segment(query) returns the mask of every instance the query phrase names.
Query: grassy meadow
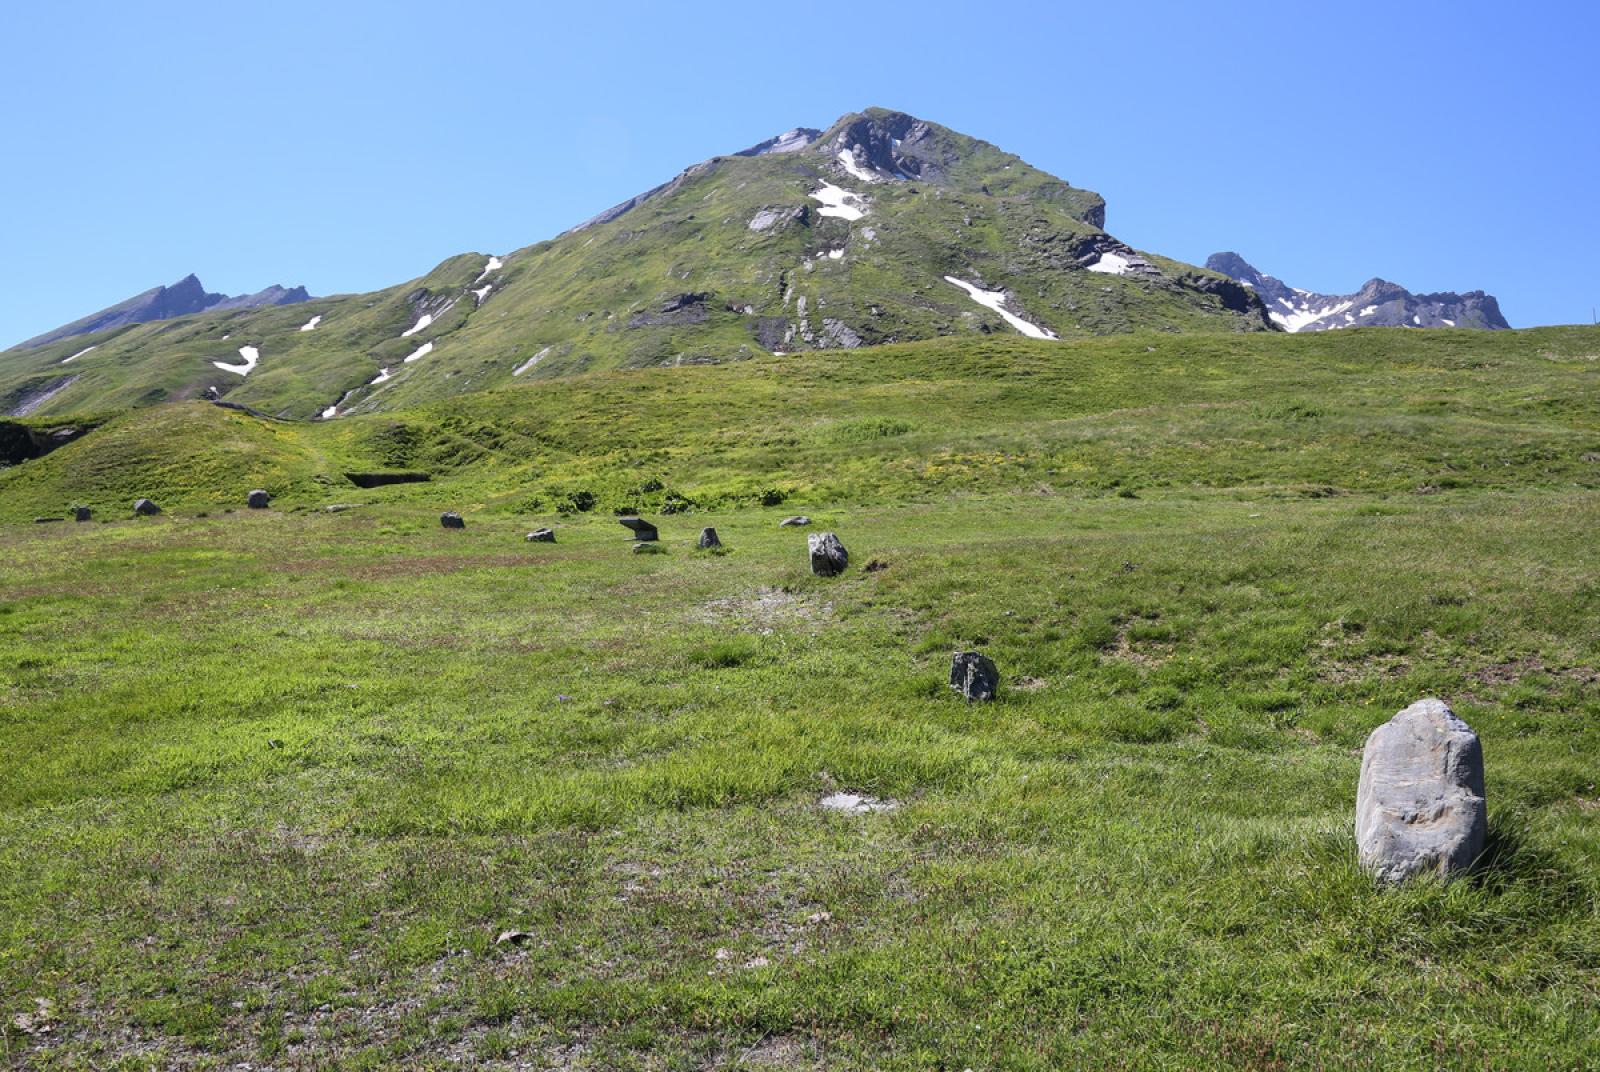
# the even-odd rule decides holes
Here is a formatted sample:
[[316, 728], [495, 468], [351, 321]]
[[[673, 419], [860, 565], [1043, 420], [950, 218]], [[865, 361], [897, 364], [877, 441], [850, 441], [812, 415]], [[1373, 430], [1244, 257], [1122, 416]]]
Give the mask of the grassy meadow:
[[[127, 412], [48, 456], [0, 473], [0, 1064], [20, 1068], [1050, 1069], [1587, 1068], [1600, 1064], [1600, 579], [1600, 331], [1572, 329], [1509, 333], [1364, 331], [1312, 338], [1145, 335], [1061, 345], [997, 340], [582, 376], [318, 425], [272, 422], [196, 403]], [[1379, 890], [1356, 867], [1352, 823], [1360, 747], [1370, 729], [1425, 694], [1447, 699], [1484, 739], [1492, 846], [1470, 879]], [[969, 707], [944, 684], [952, 650], [991, 655], [1003, 673], [999, 700]], [[806, 570], [805, 533], [834, 530], [852, 553], [848, 573], [825, 581]], [[633, 505], [658, 521], [667, 554], [636, 556], [614, 513]], [[345, 471], [428, 470], [430, 483], [359, 490]], [[894, 805], [857, 815], [818, 806], [840, 790]], [[94, 506], [99, 522], [32, 524], [77, 500]], [[701, 526], [717, 527], [726, 553], [694, 550]], [[167, 512], [135, 521], [127, 507], [147, 493]], [[241, 508], [252, 486], [274, 491], [272, 510]], [[521, 539], [542, 524], [556, 527], [554, 546]], [[438, 527], [446, 507], [466, 516], [465, 532]], [[792, 512], [815, 518], [812, 530], [777, 527]]]

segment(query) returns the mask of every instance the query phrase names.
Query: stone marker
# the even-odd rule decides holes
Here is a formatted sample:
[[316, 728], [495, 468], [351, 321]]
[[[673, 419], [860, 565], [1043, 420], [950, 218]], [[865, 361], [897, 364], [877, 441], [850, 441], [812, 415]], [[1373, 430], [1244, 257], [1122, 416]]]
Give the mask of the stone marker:
[[72, 513], [76, 522], [89, 522], [92, 518], [92, 511], [90, 507], [81, 505], [75, 505], [72, 509]]
[[1487, 831], [1483, 757], [1478, 736], [1438, 698], [1418, 700], [1372, 732], [1364, 747], [1356, 805], [1356, 835], [1361, 865], [1383, 882], [1400, 882], [1422, 873], [1448, 878], [1469, 868], [1484, 850]]
[[262, 489], [254, 489], [249, 492], [247, 496], [247, 506], [252, 509], [265, 509], [270, 505], [271, 497], [268, 492]]
[[636, 540], [643, 541], [654, 541], [658, 539], [658, 531], [654, 525], [638, 517], [623, 517], [618, 519], [620, 524], [632, 531]]
[[556, 542], [555, 534], [551, 528], [541, 528], [528, 533], [525, 538], [527, 542], [545, 542], [552, 543]]
[[714, 527], [707, 527], [702, 529], [698, 542], [699, 549], [713, 549], [722, 547], [720, 539]]
[[464, 529], [465, 525], [464, 521], [458, 513], [452, 512], [446, 512], [441, 514], [440, 521], [442, 527], [452, 529]]
[[996, 696], [999, 680], [997, 668], [993, 661], [979, 652], [955, 652], [952, 661], [949, 684], [951, 688], [961, 693], [968, 702], [979, 701], [992, 701]]
[[808, 526], [812, 524], [812, 520], [807, 516], [801, 515], [797, 515], [783, 519], [780, 523], [780, 527], [795, 527]]
[[808, 547], [812, 572], [816, 575], [824, 577], [836, 576], [844, 571], [848, 563], [848, 552], [833, 532], [824, 532], [808, 536]]
[[141, 498], [136, 500], [133, 506], [134, 513], [137, 515], [149, 516], [161, 513], [160, 507], [151, 500], [147, 498]]

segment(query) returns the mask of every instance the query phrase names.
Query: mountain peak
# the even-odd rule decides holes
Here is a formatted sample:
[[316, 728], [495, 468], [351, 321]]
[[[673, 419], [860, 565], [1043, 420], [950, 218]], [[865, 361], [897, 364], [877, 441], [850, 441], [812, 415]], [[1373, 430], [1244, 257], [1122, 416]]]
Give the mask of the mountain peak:
[[1375, 276], [1352, 295], [1326, 295], [1290, 287], [1277, 278], [1260, 272], [1236, 252], [1211, 254], [1204, 265], [1255, 291], [1264, 300], [1273, 322], [1288, 332], [1319, 331], [1368, 326], [1509, 329], [1495, 299], [1483, 292], [1414, 294], [1399, 284]]

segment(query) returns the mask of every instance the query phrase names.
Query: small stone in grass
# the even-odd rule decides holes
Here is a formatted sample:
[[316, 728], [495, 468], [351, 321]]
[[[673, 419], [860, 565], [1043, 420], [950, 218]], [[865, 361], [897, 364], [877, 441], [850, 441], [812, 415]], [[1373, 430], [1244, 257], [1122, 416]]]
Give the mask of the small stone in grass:
[[711, 527], [702, 528], [698, 542], [699, 549], [713, 549], [722, 547], [720, 539], [715, 528]]
[[968, 702], [994, 700], [997, 691], [999, 678], [996, 666], [992, 660], [978, 652], [956, 652], [952, 658], [949, 684], [952, 689], [961, 693]]
[[452, 512], [446, 512], [440, 515], [440, 522], [442, 527], [450, 529], [465, 529], [464, 521], [458, 513]]
[[528, 533], [525, 538], [527, 542], [543, 542], [552, 543], [556, 542], [555, 532], [548, 528], [541, 528]]

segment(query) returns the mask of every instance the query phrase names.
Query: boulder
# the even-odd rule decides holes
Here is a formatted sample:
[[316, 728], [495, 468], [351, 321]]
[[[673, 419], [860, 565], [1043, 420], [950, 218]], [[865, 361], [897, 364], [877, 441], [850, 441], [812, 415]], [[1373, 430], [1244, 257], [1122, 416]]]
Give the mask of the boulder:
[[780, 527], [797, 527], [808, 526], [812, 524], [812, 520], [808, 517], [803, 515], [798, 515], [783, 519], [780, 523]]
[[618, 519], [620, 524], [634, 532], [634, 539], [641, 541], [654, 541], [658, 539], [658, 531], [654, 525], [638, 517], [623, 517]]
[[824, 577], [836, 576], [846, 569], [848, 562], [848, 553], [839, 539], [831, 531], [809, 535], [808, 546], [812, 572], [816, 575]]
[[133, 510], [136, 515], [148, 516], [159, 514], [161, 511], [160, 507], [151, 500], [147, 498], [139, 498], [133, 505]]
[[556, 542], [555, 532], [549, 528], [541, 528], [528, 533], [525, 538], [527, 542], [543, 542], [552, 543]]
[[951, 688], [961, 693], [968, 702], [994, 700], [998, 689], [999, 677], [995, 662], [980, 653], [968, 651], [955, 653], [952, 659], [949, 684]]
[[262, 489], [254, 489], [249, 492], [247, 496], [247, 506], [252, 509], [265, 509], [270, 505], [271, 497], [268, 492]]
[[92, 511], [90, 507], [81, 505], [76, 505], [71, 508], [75, 522], [89, 522], [92, 518]]
[[465, 524], [463, 519], [458, 513], [452, 512], [446, 512], [440, 515], [440, 522], [442, 527], [450, 529], [465, 529]]
[[1400, 882], [1425, 873], [1447, 878], [1469, 869], [1484, 850], [1487, 832], [1483, 754], [1477, 735], [1439, 699], [1429, 698], [1416, 702], [1373, 731], [1365, 743], [1356, 800], [1356, 837], [1361, 865], [1383, 882]]
[[702, 529], [698, 542], [699, 549], [716, 549], [722, 546], [720, 539], [714, 527], [707, 527]]

